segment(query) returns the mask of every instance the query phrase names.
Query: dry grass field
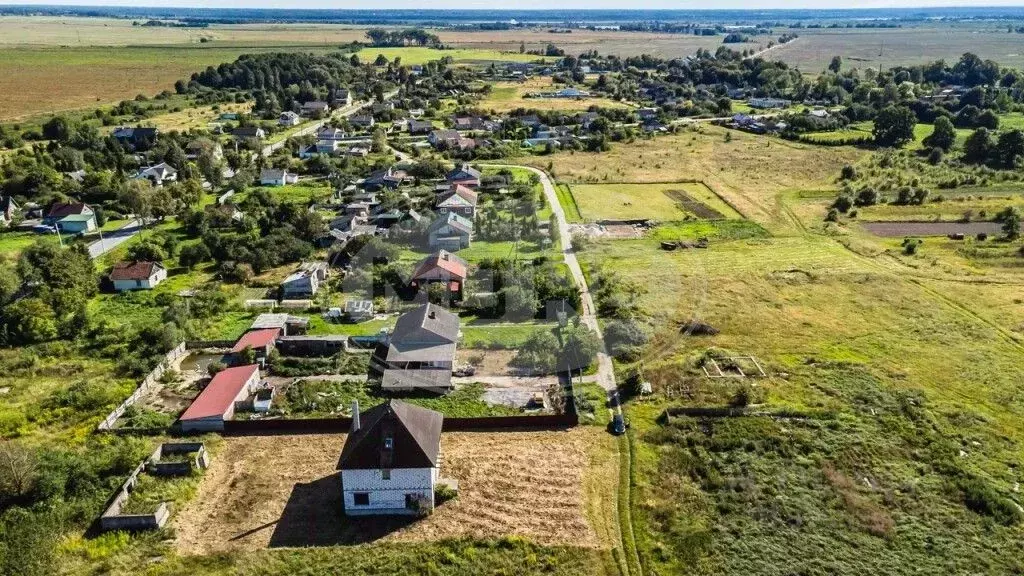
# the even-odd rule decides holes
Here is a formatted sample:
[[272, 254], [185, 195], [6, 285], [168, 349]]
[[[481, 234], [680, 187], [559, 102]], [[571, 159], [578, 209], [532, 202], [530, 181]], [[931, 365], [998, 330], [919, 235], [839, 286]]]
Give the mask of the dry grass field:
[[[583, 427], [563, 432], [445, 433], [442, 437], [442, 477], [458, 479], [461, 494], [424, 519], [349, 519], [342, 514], [340, 481], [334, 469], [346, 435], [263, 436], [227, 438], [210, 467], [193, 502], [178, 514], [174, 522], [179, 553], [188, 555], [260, 549], [269, 547], [318, 546], [401, 541], [429, 541], [459, 537], [494, 538], [515, 534], [544, 545], [605, 546], [614, 530], [604, 523], [615, 518], [599, 500], [614, 500], [617, 460], [602, 429]], [[598, 516], [597, 528], [588, 519], [588, 512]], [[600, 461], [591, 461], [596, 449], [603, 451]]]
[[798, 67], [804, 72], [815, 74], [825, 69], [834, 55], [843, 56], [845, 66], [863, 68], [880, 66], [887, 68], [899, 65], [919, 64], [941, 59], [956, 61], [964, 52], [973, 52], [986, 59], [992, 59], [1004, 66], [1024, 67], [1024, 41], [1019, 34], [1009, 34], [1003, 24], [945, 24], [938, 23], [925, 26], [894, 29], [798, 29], [799, 40], [773, 50], [766, 57], [781, 60]]
[[[288, 45], [336, 45], [365, 40], [366, 27], [314, 23], [213, 25], [200, 29], [132, 26], [132, 20], [97, 18], [0, 16], [0, 45], [15, 46], [123, 46], [199, 44], [201, 37], [216, 45], [247, 46]], [[592, 50], [631, 56], [647, 53], [670, 57], [690, 55], [700, 48], [716, 49], [722, 38], [681, 35], [575, 30], [570, 34], [553, 33], [544, 28], [498, 31], [433, 30], [445, 44], [455, 48], [506, 51], [518, 51], [522, 42], [530, 50], [541, 50], [549, 43], [554, 43], [573, 55]]]
[[[615, 144], [608, 153], [559, 153], [549, 156], [539, 156], [526, 159], [541, 168], [552, 162], [554, 175], [560, 180], [571, 183], [575, 192], [578, 184], [599, 184], [611, 182], [653, 183], [686, 180], [703, 181], [747, 217], [771, 228], [792, 223], [779, 197], [786, 191], [832, 188], [834, 179], [842, 165], [856, 161], [865, 152], [847, 147], [821, 147], [733, 132], [731, 142], [725, 142], [725, 129], [703, 125], [700, 129], [684, 131], [678, 134], [624, 144]], [[580, 201], [584, 216], [591, 218], [584, 203]]]
[[[583, 184], [570, 186], [584, 220], [648, 219], [665, 221], [709, 217], [712, 210], [723, 218], [737, 218], [742, 217], [724, 202], [703, 183], [686, 182], [682, 183], [659, 183], [641, 184], [635, 183]], [[683, 195], [699, 204], [703, 209], [685, 209], [679, 200]]]
[[141, 47], [137, 48], [22, 48], [0, 49], [0, 120], [10, 120], [115, 102], [141, 94], [152, 96], [164, 90], [173, 90], [173, 83], [209, 66], [231, 61], [243, 53], [254, 52], [254, 48]]

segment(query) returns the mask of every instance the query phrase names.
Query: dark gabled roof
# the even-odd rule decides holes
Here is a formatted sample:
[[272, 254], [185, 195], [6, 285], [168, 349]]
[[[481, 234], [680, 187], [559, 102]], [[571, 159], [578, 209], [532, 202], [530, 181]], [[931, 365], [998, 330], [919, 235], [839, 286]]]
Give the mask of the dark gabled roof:
[[475, 169], [470, 165], [464, 163], [446, 174], [446, 178], [448, 181], [469, 179], [473, 178], [478, 179], [481, 177], [481, 172]]
[[91, 208], [86, 204], [78, 202], [71, 202], [63, 203], [59, 202], [52, 205], [47, 213], [47, 217], [57, 219], [70, 215], [74, 215], [91, 213]]
[[[361, 427], [348, 435], [337, 466], [340, 470], [430, 468], [437, 467], [440, 448], [440, 439], [443, 417], [441, 413], [396, 400], [390, 401], [360, 413]], [[385, 448], [385, 438], [391, 438], [391, 449]]]
[[458, 316], [441, 307], [434, 304], [424, 304], [398, 318], [391, 337], [392, 344], [405, 343], [439, 344], [455, 342], [458, 338], [460, 322]]
[[433, 221], [429, 227], [429, 231], [432, 232], [448, 224], [453, 228], [460, 231], [464, 234], [469, 235], [473, 233], [473, 225], [471, 221], [453, 212], [450, 212], [439, 217]]

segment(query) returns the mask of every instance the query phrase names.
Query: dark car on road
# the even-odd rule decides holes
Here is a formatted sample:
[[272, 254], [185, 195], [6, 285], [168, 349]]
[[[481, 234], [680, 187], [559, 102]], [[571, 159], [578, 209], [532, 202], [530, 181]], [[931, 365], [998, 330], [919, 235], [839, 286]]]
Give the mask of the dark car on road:
[[617, 436], [624, 434], [629, 425], [629, 424], [621, 413], [615, 413], [609, 425], [609, 429], [612, 434]]

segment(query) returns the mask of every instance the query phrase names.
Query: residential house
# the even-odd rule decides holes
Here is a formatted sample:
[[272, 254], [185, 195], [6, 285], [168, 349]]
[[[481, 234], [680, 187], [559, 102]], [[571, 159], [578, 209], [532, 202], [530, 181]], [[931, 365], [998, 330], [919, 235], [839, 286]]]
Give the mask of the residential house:
[[300, 108], [302, 115], [309, 117], [315, 117], [317, 118], [322, 117], [328, 113], [330, 109], [330, 105], [326, 102], [322, 101], [310, 101], [302, 104]]
[[472, 190], [460, 184], [455, 184], [449, 191], [439, 196], [436, 206], [436, 211], [440, 214], [455, 213], [460, 215], [471, 221], [475, 219], [475, 213], [478, 202], [478, 194]]
[[56, 203], [52, 205], [43, 218], [43, 224], [49, 226], [56, 226], [61, 232], [73, 233], [88, 232], [97, 228], [94, 211], [87, 204], [76, 202]]
[[220, 144], [209, 139], [203, 138], [198, 138], [191, 141], [186, 145], [185, 152], [186, 159], [195, 160], [203, 153], [208, 151], [213, 159], [218, 160], [223, 159], [223, 149]]
[[20, 213], [18, 205], [15, 202], [12, 196], [8, 195], [4, 196], [0, 196], [0, 224], [8, 227]]
[[160, 262], [137, 261], [135, 262], [123, 262], [115, 265], [109, 276], [115, 291], [120, 292], [139, 290], [151, 290], [167, 278], [167, 270]]
[[217, 373], [210, 382], [199, 394], [178, 420], [183, 432], [201, 432], [224, 431], [224, 422], [233, 418], [237, 403], [243, 402], [251, 392], [260, 388], [260, 378], [258, 365], [250, 365], [227, 368]]
[[158, 129], [151, 127], [116, 127], [111, 135], [119, 142], [135, 150], [146, 150], [152, 147], [156, 142], [158, 135]]
[[156, 165], [150, 166], [141, 170], [136, 174], [135, 178], [149, 180], [153, 186], [161, 186], [166, 183], [171, 183], [176, 181], [178, 172], [176, 169], [164, 162], [162, 162]]
[[79, 184], [82, 184], [87, 174], [86, 170], [82, 169], [64, 173], [65, 177]]
[[263, 169], [260, 174], [260, 186], [283, 186], [289, 184], [295, 184], [298, 180], [298, 175], [289, 173], [286, 169]]
[[287, 277], [280, 285], [282, 299], [299, 299], [314, 296], [318, 291], [321, 284], [327, 279], [328, 271], [328, 265], [324, 262], [302, 263], [299, 269]]
[[344, 513], [349, 516], [378, 515], [423, 515], [435, 507], [435, 488], [439, 481], [440, 443], [443, 417], [441, 413], [397, 400], [392, 400], [361, 413], [357, 401], [352, 409], [352, 424], [340, 456], [338, 465], [343, 496]]
[[466, 261], [445, 250], [438, 250], [437, 252], [425, 258], [418, 263], [411, 278], [411, 285], [415, 288], [421, 288], [433, 283], [443, 282], [450, 293], [461, 293], [464, 282], [468, 275], [468, 265]]
[[456, 251], [470, 246], [473, 232], [473, 225], [471, 221], [453, 212], [442, 215], [432, 222], [428, 230], [429, 244], [431, 248]]
[[333, 94], [332, 105], [336, 108], [343, 108], [351, 106], [353, 100], [351, 92], [346, 89], [336, 89]]
[[323, 127], [317, 132], [316, 136], [317, 140], [341, 141], [347, 138], [348, 134], [339, 128], [333, 127]]
[[338, 140], [334, 139], [322, 139], [316, 141], [315, 148], [317, 153], [322, 154], [333, 155], [337, 153], [339, 146]]
[[367, 146], [354, 145], [348, 147], [345, 151], [345, 156], [356, 157], [364, 157], [368, 156], [370, 152], [370, 148]]
[[376, 102], [372, 104], [371, 109], [374, 114], [380, 114], [384, 112], [388, 112], [394, 110], [395, 106], [393, 102], [387, 101], [382, 102]]
[[454, 147], [462, 137], [457, 130], [449, 129], [442, 129], [438, 130], [433, 130], [428, 136], [428, 142], [436, 148], [445, 148]]
[[597, 120], [601, 116], [596, 112], [583, 112], [578, 117], [578, 121], [580, 125], [584, 130], [588, 130], [593, 122]]
[[349, 123], [356, 128], [369, 129], [375, 125], [375, 121], [373, 115], [361, 114], [350, 116], [349, 119]]
[[254, 353], [256, 359], [266, 359], [269, 354], [274, 348], [276, 344], [276, 340], [282, 335], [282, 330], [278, 328], [261, 328], [247, 331], [235, 344], [231, 350], [231, 354], [237, 355], [250, 348]]
[[[451, 378], [460, 328], [458, 316], [440, 306], [428, 302], [399, 317], [385, 347], [381, 347], [375, 354], [377, 363], [383, 365], [382, 389], [392, 391], [407, 391], [422, 390], [444, 393], [452, 388]], [[382, 352], [385, 358], [378, 358]]]
[[372, 173], [361, 182], [362, 189], [369, 191], [378, 191], [384, 189], [396, 189], [402, 185], [409, 177], [405, 171], [392, 166], [386, 169], [379, 170]]
[[235, 128], [232, 132], [232, 136], [237, 139], [256, 139], [263, 140], [266, 136], [265, 131], [259, 127], [249, 126], [247, 127], [241, 127]]
[[446, 174], [445, 178], [447, 182], [453, 186], [460, 185], [471, 188], [476, 188], [480, 186], [481, 182], [481, 172], [473, 168], [468, 163], [463, 163], [451, 171]]
[[428, 134], [434, 130], [434, 127], [432, 122], [428, 120], [421, 120], [411, 119], [408, 123], [408, 130], [411, 135], [417, 135]]
[[301, 123], [301, 119], [300, 115], [292, 111], [286, 111], [279, 114], [278, 124], [282, 126], [289, 127], [295, 126]]

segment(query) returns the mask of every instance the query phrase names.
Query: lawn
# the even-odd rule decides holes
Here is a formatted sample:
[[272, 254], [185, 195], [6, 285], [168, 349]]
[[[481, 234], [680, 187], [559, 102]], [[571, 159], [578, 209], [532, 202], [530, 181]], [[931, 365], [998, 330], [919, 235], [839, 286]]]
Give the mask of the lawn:
[[[550, 111], [586, 111], [592, 106], [611, 108], [628, 108], [626, 104], [605, 98], [594, 97], [575, 99], [553, 98], [526, 98], [527, 94], [534, 92], [550, 92], [565, 88], [565, 84], [555, 84], [551, 77], [532, 77], [523, 82], [497, 82], [491, 85], [491, 91], [477, 104], [480, 108], [500, 113], [505, 113], [518, 108], [523, 108]], [[587, 86], [578, 86], [582, 90], [588, 90]]]
[[56, 235], [44, 234], [36, 234], [32, 232], [24, 231], [15, 231], [0, 231], [0, 257], [5, 257], [16, 258], [21, 251], [39, 241], [50, 242], [58, 242]]
[[[332, 193], [332, 188], [327, 180], [301, 180], [296, 184], [292, 184], [281, 186], [263, 187], [281, 202], [307, 204], [328, 199]], [[246, 195], [236, 195], [233, 200], [237, 203], [241, 203]]]
[[[577, 204], [580, 215], [589, 221], [644, 219], [667, 221], [706, 217], [710, 214], [709, 210], [719, 214], [724, 218], [741, 218], [740, 214], [721, 199], [705, 184], [697, 182], [651, 183], [578, 184], [571, 186], [571, 194]], [[684, 194], [695, 203], [685, 209], [680, 200]]]

